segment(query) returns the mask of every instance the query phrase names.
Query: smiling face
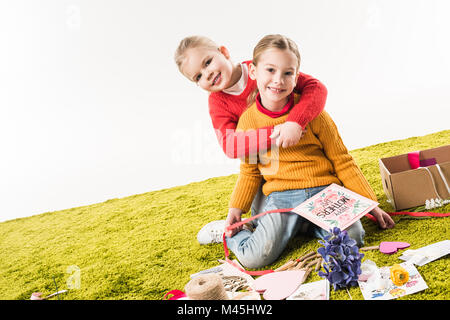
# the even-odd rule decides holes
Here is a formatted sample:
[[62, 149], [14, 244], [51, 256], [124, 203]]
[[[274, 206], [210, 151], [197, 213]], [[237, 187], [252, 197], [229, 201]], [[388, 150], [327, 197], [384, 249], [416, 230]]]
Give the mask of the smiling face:
[[232, 85], [233, 67], [228, 51], [225, 47], [221, 47], [216, 50], [204, 47], [194, 47], [196, 48], [191, 48], [186, 51], [184, 60], [181, 67], [182, 72], [187, 78], [196, 83], [203, 89], [209, 92], [216, 92], [224, 90]]
[[298, 76], [298, 59], [296, 55], [289, 50], [283, 50], [276, 48], [270, 48], [261, 53], [257, 61], [257, 65], [251, 64], [249, 74], [252, 79], [256, 80], [259, 93], [261, 98], [261, 102], [264, 107], [270, 110], [275, 111], [281, 110], [288, 101], [290, 95], [295, 87]]

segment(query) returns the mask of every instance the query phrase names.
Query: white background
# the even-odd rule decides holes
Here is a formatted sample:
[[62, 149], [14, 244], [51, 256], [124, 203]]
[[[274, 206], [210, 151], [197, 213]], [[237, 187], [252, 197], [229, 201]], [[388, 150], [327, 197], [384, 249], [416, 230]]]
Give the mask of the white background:
[[227, 159], [217, 143], [208, 113], [207, 94], [185, 79], [178, 71], [173, 61], [174, 50], [183, 37], [194, 34], [206, 35], [228, 48], [234, 62], [250, 59], [253, 47], [263, 35], [280, 32], [297, 42], [302, 56], [301, 70], [321, 80], [329, 90], [326, 109], [333, 117], [349, 150], [382, 142], [411, 137], [449, 129], [450, 68], [449, 1], [351, 0], [204, 1], [70, 0], [1, 0], [0, 8], [0, 221], [51, 211], [90, 204], [238, 172], [239, 161]]

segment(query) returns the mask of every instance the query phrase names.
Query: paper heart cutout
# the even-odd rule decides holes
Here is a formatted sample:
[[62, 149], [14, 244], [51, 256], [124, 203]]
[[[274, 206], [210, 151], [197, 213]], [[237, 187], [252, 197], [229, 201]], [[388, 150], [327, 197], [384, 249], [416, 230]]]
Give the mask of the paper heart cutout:
[[282, 271], [269, 273], [262, 276], [256, 279], [253, 286], [256, 291], [260, 292], [264, 292], [263, 295], [264, 299], [269, 300], [281, 300], [286, 298], [292, 294], [299, 286], [302, 282], [305, 272], [306, 271], [300, 270], [290, 270], [286, 271]]
[[410, 246], [410, 244], [406, 242], [381, 242], [379, 248], [380, 252], [387, 254], [392, 254], [398, 251], [398, 249], [402, 249], [406, 248]]

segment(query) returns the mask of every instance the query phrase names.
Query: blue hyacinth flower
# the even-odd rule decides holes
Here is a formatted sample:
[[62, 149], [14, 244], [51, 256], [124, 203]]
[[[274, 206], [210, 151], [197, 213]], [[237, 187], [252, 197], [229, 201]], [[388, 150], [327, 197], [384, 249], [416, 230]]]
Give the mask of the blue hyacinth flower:
[[317, 251], [322, 257], [324, 261], [323, 267], [326, 272], [319, 271], [319, 276], [328, 280], [333, 286], [334, 290], [356, 285], [358, 277], [361, 273], [361, 260], [365, 254], [360, 253], [356, 241], [348, 236], [347, 231], [341, 231], [339, 228], [335, 227], [329, 231], [329, 235], [325, 237], [323, 241], [319, 241], [323, 246], [318, 249]]

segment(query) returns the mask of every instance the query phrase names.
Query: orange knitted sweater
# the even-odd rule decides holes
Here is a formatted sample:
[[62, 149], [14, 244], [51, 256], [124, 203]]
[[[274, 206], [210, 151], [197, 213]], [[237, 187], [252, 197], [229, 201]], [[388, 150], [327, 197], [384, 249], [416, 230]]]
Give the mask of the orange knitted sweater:
[[[376, 196], [363, 174], [343, 143], [335, 124], [327, 112], [324, 111], [306, 126], [306, 132], [302, 137], [297, 145], [287, 148], [272, 146], [271, 150], [259, 153], [257, 157], [248, 157], [241, 159], [240, 173], [229, 203], [229, 208], [239, 208], [245, 212], [249, 211], [253, 199], [263, 178], [266, 181], [263, 186], [263, 194], [268, 195], [272, 192], [315, 187], [335, 183], [341, 185], [361, 195], [376, 201]], [[242, 131], [277, 125], [285, 122], [289, 112], [275, 118], [261, 111], [262, 106], [254, 102], [241, 116], [238, 123], [237, 129]], [[294, 93], [294, 103], [298, 102], [300, 96]]]

